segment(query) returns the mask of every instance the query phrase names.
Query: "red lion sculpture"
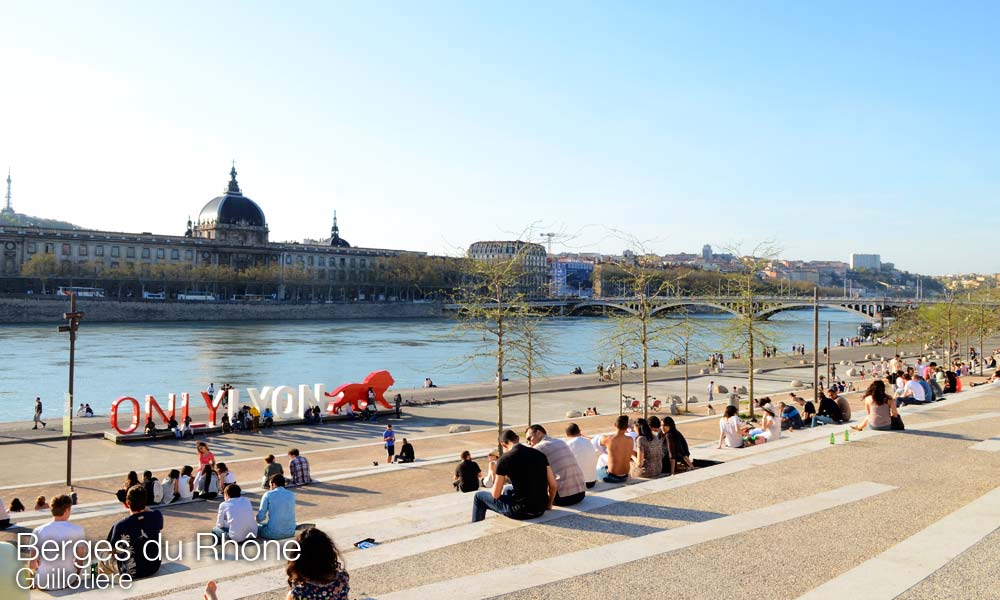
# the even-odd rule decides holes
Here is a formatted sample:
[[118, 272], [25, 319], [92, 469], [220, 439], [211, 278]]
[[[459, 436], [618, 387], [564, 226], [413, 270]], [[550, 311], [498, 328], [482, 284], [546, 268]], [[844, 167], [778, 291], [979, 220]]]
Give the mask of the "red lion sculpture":
[[384, 399], [384, 394], [395, 382], [388, 371], [382, 370], [369, 373], [364, 379], [362, 383], [354, 383], [341, 385], [331, 392], [327, 392], [323, 395], [336, 399], [330, 401], [327, 408], [328, 413], [333, 414], [340, 410], [345, 403], [350, 403], [354, 411], [360, 412], [367, 405], [368, 389], [372, 388], [375, 394], [375, 401], [387, 410], [393, 407]]

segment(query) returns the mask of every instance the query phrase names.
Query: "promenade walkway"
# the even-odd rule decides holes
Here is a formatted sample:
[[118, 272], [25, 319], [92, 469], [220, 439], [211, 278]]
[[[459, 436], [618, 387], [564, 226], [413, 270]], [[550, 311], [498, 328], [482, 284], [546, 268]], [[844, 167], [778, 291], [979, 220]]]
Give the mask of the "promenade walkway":
[[[1000, 554], [1000, 387], [986, 386], [963, 392], [931, 406], [902, 409], [908, 431], [851, 433], [851, 442], [843, 442], [843, 426], [791, 432], [778, 442], [741, 450], [717, 450], [717, 419], [694, 414], [678, 419], [696, 458], [720, 460], [722, 464], [673, 477], [633, 481], [624, 486], [598, 485], [579, 506], [551, 511], [531, 523], [492, 517], [479, 524], [468, 523], [472, 496], [451, 492], [450, 480], [459, 450], [468, 448], [480, 457], [495, 444], [495, 427], [484, 418], [467, 434], [447, 434], [441, 406], [422, 408], [392, 424], [415, 444], [420, 462], [405, 466], [371, 465], [384, 458], [376, 438], [384, 424], [348, 423], [301, 432], [298, 428], [209, 439], [218, 458], [228, 463], [256, 505], [263, 454], [294, 445], [307, 450], [316, 484], [297, 488], [300, 523], [311, 523], [334, 535], [351, 574], [353, 598], [509, 598], [621, 597], [632, 590], [683, 598], [840, 597], [847, 593], [866, 598], [995, 598], [1000, 585], [992, 565]], [[187, 543], [186, 559], [165, 564], [159, 576], [138, 582], [130, 593], [107, 591], [74, 594], [73, 598], [198, 598], [206, 579], [220, 580], [220, 598], [283, 599], [286, 589], [282, 564], [193, 560], [193, 535], [209, 529], [218, 503], [197, 502], [161, 508], [167, 522], [166, 538]], [[190, 464], [194, 459], [191, 441], [121, 447], [99, 440], [81, 440], [81, 503], [73, 515], [91, 539], [100, 539], [125, 512], [111, 497], [125, 470]], [[14, 464], [40, 465], [19, 475], [23, 483], [0, 485], [3, 499], [55, 493], [63, 444], [39, 442], [4, 447]], [[544, 393], [535, 413], [554, 432], [561, 432], [567, 403], [590, 405], [585, 391]], [[613, 415], [574, 419], [588, 435], [610, 430]], [[14, 519], [28, 529], [47, 520], [45, 515], [23, 513]], [[357, 550], [351, 544], [371, 536], [381, 543], [376, 548]], [[523, 422], [523, 407], [511, 406], [511, 422]], [[785, 372], [766, 385], [786, 386]], [[862, 412], [857, 395], [851, 397], [855, 416]], [[14, 532], [8, 530], [0, 539], [13, 541]], [[477, 402], [455, 404], [474, 410]]]

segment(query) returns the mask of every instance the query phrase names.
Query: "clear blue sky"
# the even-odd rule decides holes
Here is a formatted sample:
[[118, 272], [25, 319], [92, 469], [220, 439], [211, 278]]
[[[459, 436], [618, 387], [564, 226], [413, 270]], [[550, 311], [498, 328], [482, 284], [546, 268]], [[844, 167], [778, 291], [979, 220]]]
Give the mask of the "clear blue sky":
[[344, 237], [356, 245], [451, 253], [475, 240], [503, 237], [538, 221], [540, 229], [580, 234], [555, 249], [622, 251], [602, 227], [626, 230], [662, 254], [776, 237], [788, 258], [845, 260], [850, 252], [877, 252], [900, 267], [921, 272], [998, 271], [994, 247], [1000, 179], [1000, 4], [993, 2], [733, 2], [686, 3], [386, 2], [333, 3], [219, 2], [136, 3], [28, 2], [6, 4], [0, 36], [0, 165], [13, 168], [15, 209], [97, 228], [179, 234], [204, 203], [223, 190], [234, 158], [244, 192], [263, 206], [275, 240], [325, 236], [336, 208]]

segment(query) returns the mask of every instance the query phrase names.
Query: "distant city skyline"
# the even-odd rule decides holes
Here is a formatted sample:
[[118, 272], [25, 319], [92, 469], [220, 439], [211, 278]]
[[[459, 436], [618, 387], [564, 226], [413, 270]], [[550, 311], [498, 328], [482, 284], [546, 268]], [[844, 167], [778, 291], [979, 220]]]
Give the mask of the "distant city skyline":
[[565, 232], [551, 243], [553, 251], [619, 253], [627, 246], [610, 231], [625, 231], [665, 255], [775, 239], [786, 259], [848, 261], [851, 253], [878, 254], [901, 270], [930, 274], [998, 271], [990, 251], [996, 223], [986, 215], [1000, 192], [999, 84], [993, 74], [1000, 55], [992, 34], [1000, 6], [988, 4], [788, 3], [693, 5], [565, 3], [445, 4], [303, 4], [290, 8], [266, 3], [89, 6], [65, 2], [8, 5], [0, 50], [7, 59], [0, 82], [0, 172], [11, 168], [14, 210], [96, 229], [182, 235], [186, 221], [224, 188], [234, 159], [244, 193], [262, 206], [275, 241], [327, 237], [336, 209], [343, 234], [355, 245], [454, 254], [478, 240], [509, 238], [535, 222], [535, 232]]

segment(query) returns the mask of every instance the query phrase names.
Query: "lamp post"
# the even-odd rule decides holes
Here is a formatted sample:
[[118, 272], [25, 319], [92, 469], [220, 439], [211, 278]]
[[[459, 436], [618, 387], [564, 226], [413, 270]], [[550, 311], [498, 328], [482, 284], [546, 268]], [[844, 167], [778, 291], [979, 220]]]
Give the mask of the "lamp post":
[[72, 492], [72, 483], [71, 479], [72, 469], [72, 424], [74, 401], [73, 393], [74, 385], [75, 348], [76, 333], [80, 322], [85, 314], [77, 311], [77, 298], [75, 293], [70, 293], [70, 312], [64, 313], [63, 317], [70, 324], [57, 327], [60, 333], [69, 333], [70, 344], [69, 349], [69, 370], [68, 381], [67, 414], [63, 432], [67, 437], [67, 459], [66, 484]]

